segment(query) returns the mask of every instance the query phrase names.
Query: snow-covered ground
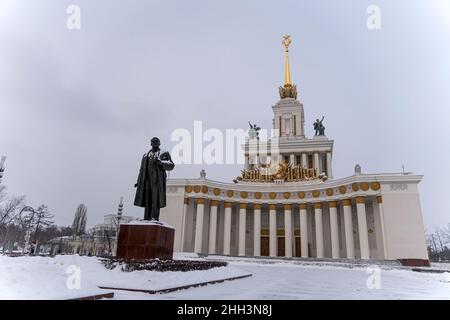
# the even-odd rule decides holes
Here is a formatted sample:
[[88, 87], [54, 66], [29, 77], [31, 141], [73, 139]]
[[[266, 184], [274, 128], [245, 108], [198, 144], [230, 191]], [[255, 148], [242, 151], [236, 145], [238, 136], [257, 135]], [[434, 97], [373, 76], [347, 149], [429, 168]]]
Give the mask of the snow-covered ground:
[[89, 296], [113, 291], [99, 289], [99, 286], [106, 287], [134, 289], [157, 290], [242, 276], [249, 273], [231, 266], [215, 268], [202, 271], [178, 272], [166, 272], [146, 271], [122, 272], [119, 266], [111, 270], [106, 269], [98, 258], [74, 255], [46, 257], [14, 257], [0, 256], [0, 299], [64, 299]]
[[[450, 299], [450, 270], [446, 273], [424, 273], [414, 272], [408, 269], [388, 266], [361, 266], [337, 265], [318, 263], [305, 263], [297, 261], [265, 260], [239, 258], [209, 257], [205, 259], [229, 259], [229, 266], [205, 271], [179, 272], [163, 272], [139, 271], [130, 273], [122, 272], [118, 269], [110, 270], [105, 269], [98, 259], [93, 257], [59, 256], [54, 258], [34, 257], [25, 257], [11, 258], [0, 255], [0, 299], [63, 299], [78, 296], [84, 296], [93, 291], [98, 292], [96, 285], [112, 284], [118, 286], [126, 285], [130, 288], [141, 288], [154, 289], [172, 287], [195, 282], [201, 282], [251, 273], [252, 277], [168, 293], [151, 295], [144, 293], [115, 290], [115, 299]], [[77, 286], [72, 277], [80, 270], [81, 289], [68, 289], [67, 281], [72, 288]], [[199, 259], [196, 255], [182, 254], [175, 257], [184, 259], [188, 258]]]

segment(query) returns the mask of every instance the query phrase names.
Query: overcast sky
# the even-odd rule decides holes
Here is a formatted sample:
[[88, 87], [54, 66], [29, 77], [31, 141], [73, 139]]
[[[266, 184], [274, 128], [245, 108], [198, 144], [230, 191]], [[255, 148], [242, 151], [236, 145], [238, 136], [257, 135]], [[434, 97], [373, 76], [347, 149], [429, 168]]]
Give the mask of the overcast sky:
[[[171, 132], [178, 128], [193, 129], [194, 120], [202, 120], [204, 128], [247, 128], [249, 120], [269, 129], [272, 124], [272, 106], [278, 99], [278, 87], [283, 82], [284, 54], [281, 44], [281, 35], [290, 34], [293, 40], [290, 50], [291, 76], [299, 91], [299, 100], [304, 104], [307, 136], [313, 136], [312, 121], [325, 114], [326, 135], [334, 141], [333, 173], [336, 179], [352, 175], [355, 163], [359, 163], [365, 173], [401, 172], [402, 168], [425, 176], [419, 186], [425, 226], [429, 229], [450, 222], [449, 182], [450, 178], [450, 0], [397, 1], [260, 1], [129, 1], [0, 0], [0, 155], [7, 155], [4, 181], [10, 195], [26, 195], [29, 206], [47, 203], [58, 224], [71, 224], [78, 203], [88, 205], [88, 226], [102, 221], [103, 214], [116, 213], [120, 197], [124, 196], [125, 214], [143, 217], [143, 208], [133, 207], [134, 187], [142, 154], [147, 150], [151, 136], [159, 136], [165, 149], [169, 150], [177, 143], [170, 141]], [[208, 178], [229, 182], [239, 173], [240, 165], [208, 166], [178, 165], [170, 177], [198, 178], [200, 169], [205, 168]], [[81, 30], [68, 30], [66, 9], [72, 3], [81, 8]], [[381, 30], [369, 30], [366, 25], [368, 6], [373, 4], [381, 7]]]

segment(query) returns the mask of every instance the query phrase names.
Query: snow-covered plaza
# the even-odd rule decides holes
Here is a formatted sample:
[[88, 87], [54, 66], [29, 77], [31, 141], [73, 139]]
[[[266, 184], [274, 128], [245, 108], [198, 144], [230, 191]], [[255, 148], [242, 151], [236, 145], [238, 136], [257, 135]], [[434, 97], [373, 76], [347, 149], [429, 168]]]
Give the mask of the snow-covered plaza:
[[[450, 299], [450, 265], [432, 265], [432, 269], [445, 268], [449, 272], [439, 273], [418, 272], [404, 267], [381, 265], [358, 265], [343, 263], [289, 261], [285, 260], [237, 258], [216, 256], [203, 258], [192, 255], [180, 254], [175, 257], [181, 259], [197, 259], [224, 260], [228, 262], [228, 266], [201, 271], [177, 272], [138, 271], [124, 272], [117, 268], [108, 271], [98, 258], [74, 255], [50, 257], [14, 257], [0, 256], [0, 299], [70, 299], [114, 292], [114, 299], [277, 299]], [[236, 277], [249, 276], [245, 278], [165, 293], [150, 294], [146, 293], [120, 290], [100, 289], [99, 287], [117, 287], [131, 289], [155, 290]]]

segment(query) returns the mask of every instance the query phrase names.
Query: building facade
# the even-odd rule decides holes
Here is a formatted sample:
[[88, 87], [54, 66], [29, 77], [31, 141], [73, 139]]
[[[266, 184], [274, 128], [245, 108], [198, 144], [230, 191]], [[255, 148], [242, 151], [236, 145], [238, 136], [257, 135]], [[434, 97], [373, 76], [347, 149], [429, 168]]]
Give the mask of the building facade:
[[303, 104], [297, 100], [297, 90], [290, 80], [288, 49], [291, 39], [285, 36], [283, 43], [286, 49], [286, 65], [284, 85], [279, 88], [280, 100], [272, 106], [274, 137], [267, 141], [260, 141], [257, 129], [251, 128], [245, 144], [245, 168], [232, 184], [210, 180], [203, 174], [198, 179], [169, 179], [167, 183], [167, 207], [161, 211], [161, 219], [173, 225], [176, 229], [174, 250], [179, 251], [237, 256], [269, 256], [329, 258], [401, 260], [406, 264], [426, 265], [428, 260], [418, 187], [423, 176], [403, 173], [383, 174], [363, 174], [358, 164], [352, 176], [334, 179], [332, 169], [333, 141], [327, 137], [321, 120], [317, 119], [314, 125], [317, 134], [311, 138], [305, 136]]

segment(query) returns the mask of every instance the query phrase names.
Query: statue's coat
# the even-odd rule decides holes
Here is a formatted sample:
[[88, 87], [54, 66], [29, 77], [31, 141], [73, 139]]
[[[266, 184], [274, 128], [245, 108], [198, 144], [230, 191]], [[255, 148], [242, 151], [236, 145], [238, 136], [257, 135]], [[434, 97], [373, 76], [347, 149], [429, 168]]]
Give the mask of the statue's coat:
[[157, 164], [157, 162], [152, 159], [153, 152], [151, 151], [143, 155], [139, 172], [137, 183], [137, 188], [134, 203], [135, 206], [144, 207], [151, 207], [152, 203], [152, 198], [157, 200], [157, 205], [160, 209], [166, 206], [166, 180], [167, 176], [166, 171], [172, 170], [175, 166], [171, 159], [169, 152], [157, 151], [157, 152], [161, 159], [161, 165]]

